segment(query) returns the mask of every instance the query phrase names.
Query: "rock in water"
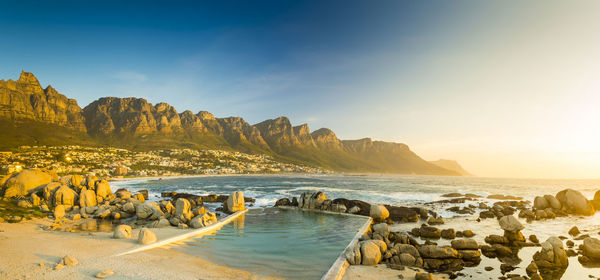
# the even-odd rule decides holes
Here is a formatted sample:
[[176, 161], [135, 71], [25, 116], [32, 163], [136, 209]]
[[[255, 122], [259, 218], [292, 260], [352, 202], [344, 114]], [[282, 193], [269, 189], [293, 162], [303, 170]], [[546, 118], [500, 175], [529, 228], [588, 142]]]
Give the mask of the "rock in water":
[[156, 235], [150, 230], [146, 228], [144, 228], [140, 231], [138, 239], [138, 243], [143, 244], [149, 244], [153, 243], [157, 241]]
[[574, 226], [568, 231], [569, 235], [576, 236], [580, 234], [580, 232], [578, 228], [576, 227], [578, 226]]
[[4, 197], [9, 198], [17, 196], [26, 196], [30, 191], [39, 186], [50, 183], [52, 180], [52, 175], [48, 173], [35, 169], [30, 170], [25, 170], [11, 176], [4, 184]]
[[590, 201], [589, 201], [578, 191], [571, 189], [566, 189], [557, 193], [556, 197], [558, 201], [563, 205], [561, 206], [566, 206], [567, 210], [572, 213], [583, 215], [592, 215], [596, 212], [594, 208]]
[[451, 243], [452, 248], [459, 250], [477, 250], [479, 249], [479, 245], [476, 240], [472, 239], [460, 239], [456, 240], [453, 240]]
[[539, 268], [563, 268], [568, 266], [568, 260], [567, 255], [561, 240], [558, 237], [552, 236], [545, 241], [542, 245], [541, 251], [534, 253], [533, 259]]
[[425, 272], [417, 272], [415, 275], [415, 280], [434, 280], [433, 274]]
[[208, 212], [204, 214], [203, 215], [194, 217], [191, 221], [190, 224], [193, 228], [199, 228], [204, 227], [217, 222], [217, 219], [215, 214], [216, 213]]
[[374, 219], [376, 221], [382, 221], [388, 218], [389, 216], [389, 212], [387, 208], [385, 206], [381, 205], [372, 205], [370, 211], [370, 217]]
[[245, 204], [243, 192], [239, 191], [233, 192], [235, 193], [230, 194], [228, 198], [226, 203], [227, 205], [227, 211], [228, 213], [232, 213], [244, 210], [245, 208]]
[[114, 231], [113, 238], [118, 239], [128, 239], [132, 237], [132, 230], [131, 226], [127, 225], [120, 225], [116, 227]]
[[517, 232], [525, 228], [524, 227], [513, 215], [509, 215], [501, 218], [499, 221], [500, 226], [503, 230], [511, 232]]
[[583, 255], [591, 259], [596, 261], [600, 260], [600, 240], [590, 237], [588, 237], [583, 240]]
[[543, 210], [551, 206], [549, 204], [545, 197], [537, 196], [534, 200], [534, 208], [538, 209], [539, 210]]
[[561, 209], [561, 204], [554, 196], [550, 195], [544, 195], [544, 197], [550, 206], [551, 207], [554, 209]]

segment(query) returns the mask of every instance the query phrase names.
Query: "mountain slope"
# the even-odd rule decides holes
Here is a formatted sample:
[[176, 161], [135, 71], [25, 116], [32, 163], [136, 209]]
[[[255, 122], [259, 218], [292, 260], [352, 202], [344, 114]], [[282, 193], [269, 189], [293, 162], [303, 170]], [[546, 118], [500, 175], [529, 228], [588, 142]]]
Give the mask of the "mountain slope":
[[429, 163], [431, 163], [440, 167], [457, 172], [458, 173], [462, 176], [473, 176], [473, 175], [464, 169], [458, 162], [454, 160], [440, 159], [441, 160], [433, 161], [429, 161]]
[[339, 140], [333, 131], [323, 128], [312, 132], [306, 123], [294, 127], [286, 116], [251, 125], [240, 117], [215, 118], [210, 112], [201, 111], [196, 114], [190, 111], [178, 113], [175, 108], [166, 103], [151, 104], [146, 99], [131, 97], [127, 98], [103, 97], [81, 109], [75, 100], [69, 99], [49, 86], [44, 90], [34, 75], [23, 71], [18, 81], [0, 81], [0, 148], [8, 149], [23, 145], [62, 145], [69, 144], [92, 145], [106, 145], [137, 150], [172, 148], [218, 149], [267, 154], [280, 160], [319, 166], [338, 171], [355, 172], [445, 175], [460, 175], [455, 171], [427, 162], [414, 153], [404, 144], [376, 141], [367, 138], [356, 140]]

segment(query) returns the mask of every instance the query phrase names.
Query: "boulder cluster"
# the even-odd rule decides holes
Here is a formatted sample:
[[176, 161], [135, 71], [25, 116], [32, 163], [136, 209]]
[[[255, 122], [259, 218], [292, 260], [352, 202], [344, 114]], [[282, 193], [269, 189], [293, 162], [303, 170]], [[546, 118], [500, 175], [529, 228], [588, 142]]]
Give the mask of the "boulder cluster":
[[345, 213], [372, 217], [375, 221], [400, 222], [418, 222], [420, 218], [425, 220], [430, 216], [436, 217], [437, 214], [429, 210], [418, 207], [408, 207], [384, 205], [375, 205], [359, 200], [350, 200], [343, 198], [338, 198], [330, 201], [323, 192], [317, 192], [307, 192], [303, 193], [298, 197], [288, 198], [284, 198], [277, 200], [275, 206], [281, 206], [296, 207], [304, 209], [317, 210], [341, 213]]
[[[113, 193], [108, 181], [92, 175], [85, 176], [77, 175], [72, 175], [60, 177], [49, 171], [33, 169], [20, 172], [12, 175], [0, 182], [0, 193], [6, 199], [18, 200], [17, 205], [23, 207], [38, 207], [43, 211], [50, 212], [56, 221], [49, 229], [66, 229], [62, 225], [65, 219], [76, 221], [84, 218], [86, 222], [93, 223], [95, 219], [110, 220], [114, 223], [137, 227], [160, 227], [175, 226], [181, 228], [197, 228], [204, 227], [217, 222], [217, 214], [208, 211], [203, 206], [203, 197], [191, 194], [180, 194], [174, 193], [162, 194], [167, 198], [157, 202], [148, 202], [148, 192], [143, 190], [133, 194], [126, 189], [119, 189]], [[235, 192], [228, 196], [209, 195], [205, 197], [208, 201], [215, 202], [223, 201], [222, 211], [226, 213], [232, 213], [245, 209], [245, 201], [255, 201], [250, 198], [244, 198], [243, 192]], [[115, 230], [115, 236], [127, 236], [127, 230], [120, 229], [118, 234]]]
[[584, 215], [589, 216], [594, 214], [596, 208], [600, 207], [600, 191], [596, 193], [594, 200], [590, 201], [580, 192], [572, 189], [566, 189], [559, 192], [554, 196], [550, 195], [539, 196], [535, 197], [532, 209], [524, 209], [519, 213], [519, 217], [525, 218], [529, 221], [535, 220], [550, 219], [566, 216], [570, 214], [577, 215]]
[[451, 246], [439, 246], [433, 243], [428, 242], [421, 244], [407, 233], [391, 232], [387, 223], [382, 223], [372, 224], [369, 231], [362, 236], [354, 248], [351, 248], [345, 252], [345, 256], [348, 262], [352, 265], [375, 265], [383, 262], [392, 268], [396, 268], [405, 266], [421, 268], [431, 272], [452, 272], [461, 270], [466, 266], [475, 266], [479, 264], [481, 259], [480, 245], [473, 239], [468, 238], [452, 240]]

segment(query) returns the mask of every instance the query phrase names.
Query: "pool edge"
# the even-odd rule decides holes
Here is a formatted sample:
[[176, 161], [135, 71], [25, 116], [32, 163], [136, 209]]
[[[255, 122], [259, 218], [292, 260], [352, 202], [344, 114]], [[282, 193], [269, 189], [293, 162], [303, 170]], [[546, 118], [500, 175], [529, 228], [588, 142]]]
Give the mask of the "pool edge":
[[244, 209], [244, 210], [237, 212], [226, 217], [218, 222], [205, 227], [200, 228], [189, 232], [178, 235], [150, 244], [141, 246], [118, 254], [114, 255], [116, 257], [139, 252], [163, 246], [168, 244], [186, 239], [214, 230], [216, 230], [227, 224], [231, 222], [235, 219], [248, 211], [248, 209]]

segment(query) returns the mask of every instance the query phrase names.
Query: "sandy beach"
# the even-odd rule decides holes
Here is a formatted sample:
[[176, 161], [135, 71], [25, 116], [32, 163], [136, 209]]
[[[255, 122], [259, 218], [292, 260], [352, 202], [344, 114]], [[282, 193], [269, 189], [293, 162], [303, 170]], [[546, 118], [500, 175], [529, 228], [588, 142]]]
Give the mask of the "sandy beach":
[[[0, 257], [0, 279], [95, 279], [96, 274], [105, 270], [111, 270], [116, 273], [109, 279], [191, 279], [273, 279], [253, 274], [249, 272], [215, 264], [201, 258], [185, 254], [166, 248], [158, 248], [134, 254], [117, 257], [113, 255], [138, 246], [136, 237], [138, 230], [134, 230], [134, 238], [126, 240], [122, 239], [112, 239], [112, 232], [76, 233], [43, 230], [42, 227], [51, 224], [50, 219], [37, 219], [14, 224], [6, 223], [0, 223], [0, 249], [2, 253]], [[66, 266], [59, 270], [52, 270], [65, 255], [70, 255], [76, 258], [79, 262], [76, 266]], [[159, 240], [173, 235], [182, 233], [182, 230], [173, 228], [154, 229]]]

